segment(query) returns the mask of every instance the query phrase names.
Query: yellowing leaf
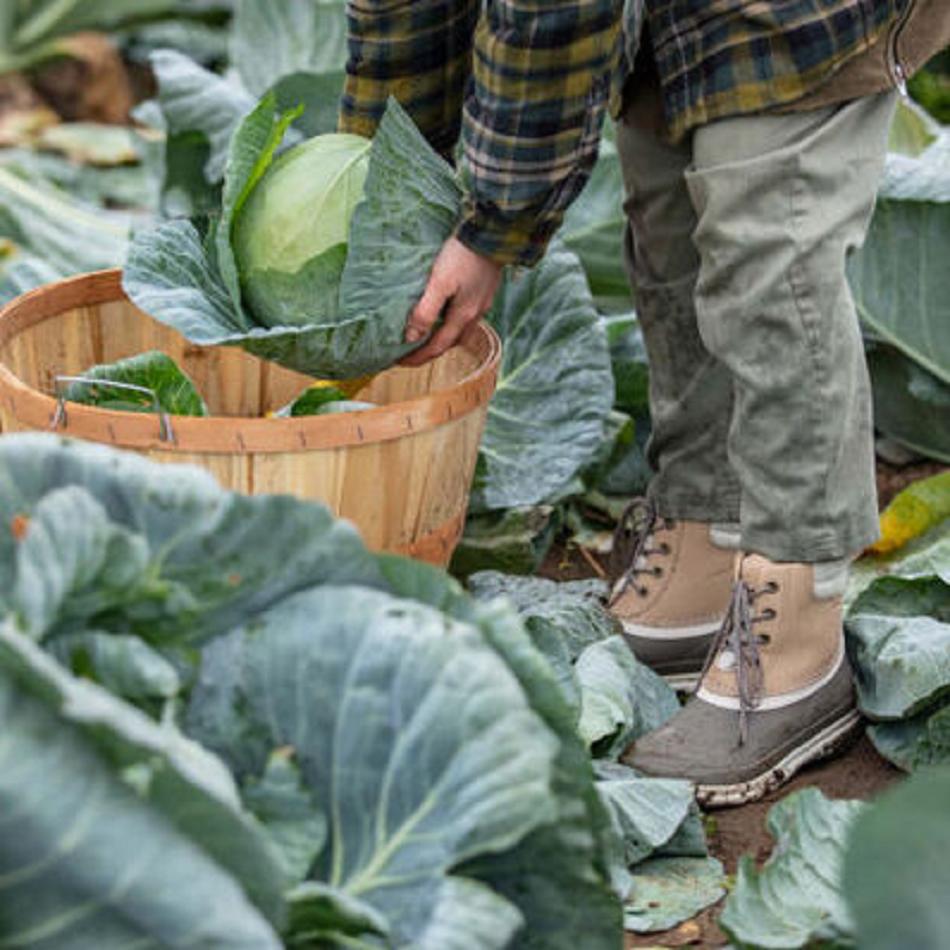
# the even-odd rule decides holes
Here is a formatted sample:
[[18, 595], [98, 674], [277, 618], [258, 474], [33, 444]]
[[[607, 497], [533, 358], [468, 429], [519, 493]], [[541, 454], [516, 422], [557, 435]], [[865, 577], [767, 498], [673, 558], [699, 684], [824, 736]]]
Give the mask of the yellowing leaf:
[[315, 380], [308, 388], [312, 389], [335, 388], [341, 391], [347, 400], [351, 399], [373, 379], [373, 375], [369, 375], [347, 380]]
[[868, 549], [871, 554], [884, 555], [894, 552], [932, 528], [950, 516], [950, 471], [945, 471], [935, 476], [915, 482], [898, 494], [881, 516], [881, 538]]

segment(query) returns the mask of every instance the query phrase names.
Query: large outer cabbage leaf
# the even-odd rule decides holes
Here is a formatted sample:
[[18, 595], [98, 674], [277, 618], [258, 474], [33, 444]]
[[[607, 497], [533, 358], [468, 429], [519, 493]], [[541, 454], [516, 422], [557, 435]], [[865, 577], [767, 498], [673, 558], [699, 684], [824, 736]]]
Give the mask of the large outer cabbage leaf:
[[243, 85], [254, 95], [261, 96], [273, 88], [280, 108], [289, 108], [303, 102], [306, 109], [294, 125], [308, 136], [335, 130], [344, 80], [344, 66], [347, 54], [345, 5], [343, 0], [283, 0], [277, 5], [271, 0], [238, 0], [231, 34], [230, 59]]
[[7, 238], [23, 251], [37, 256], [62, 276], [83, 271], [91, 271], [120, 266], [125, 258], [132, 220], [129, 215], [96, 208], [77, 201], [68, 194], [50, 186], [26, 179], [6, 168], [0, 168], [0, 238]]
[[934, 712], [930, 710], [910, 719], [893, 722], [876, 723], [868, 728], [867, 734], [878, 753], [902, 770], [909, 772], [935, 765], [950, 765], [950, 696], [946, 703]]
[[892, 950], [896, 948], [936, 948], [945, 946], [950, 925], [950, 825], [947, 821], [947, 808], [950, 801], [950, 769], [945, 768], [915, 776], [866, 810], [856, 821], [845, 858], [843, 871], [844, 891], [855, 922], [857, 946], [864, 950]]
[[334, 519], [325, 507], [284, 496], [247, 497], [223, 491], [208, 473], [186, 466], [162, 467], [134, 455], [114, 452], [104, 447], [45, 435], [9, 435], [0, 440], [0, 613], [16, 608], [31, 633], [39, 639], [86, 625], [119, 633], [134, 632], [153, 643], [195, 642], [224, 632], [294, 592], [319, 583], [381, 583], [378, 569], [351, 524]]
[[314, 302], [314, 320], [305, 326], [262, 327], [241, 303], [239, 277], [230, 244], [230, 223], [266, 170], [289, 116], [275, 115], [275, 99], [269, 95], [242, 123], [231, 143], [222, 217], [212, 242], [203, 242], [196, 227], [183, 221], [169, 222], [135, 236], [123, 282], [128, 295], [144, 310], [202, 345], [236, 344], [261, 357], [321, 378], [352, 378], [385, 369], [413, 348], [402, 341], [408, 312], [424, 290], [432, 260], [455, 225], [460, 206], [460, 190], [450, 167], [430, 148], [405, 112], [392, 99], [372, 143], [364, 200], [358, 204], [351, 220], [348, 257], [339, 283], [334, 268], [304, 271], [302, 289]]
[[[509, 606], [476, 604], [446, 573], [399, 557], [369, 555], [349, 527], [330, 518], [323, 507], [287, 498], [245, 498], [224, 492], [198, 470], [160, 466], [101, 447], [44, 436], [9, 436], [0, 441], [0, 610], [9, 610], [11, 589], [28, 590], [43, 647], [59, 654], [91, 630], [124, 645], [129, 631], [140, 633], [155, 650], [168, 657], [168, 645], [196, 643], [246, 623], [247, 635], [218, 638], [208, 651], [224, 651], [211, 680], [227, 692], [229, 671], [240, 671], [242, 651], [262, 648], [262, 614], [313, 594], [335, 595], [343, 585], [359, 585], [352, 608], [327, 609], [326, 627], [338, 630], [335, 642], [322, 648], [315, 662], [326, 664], [346, 650], [346, 638], [375, 636], [367, 618], [372, 588], [434, 608], [436, 615], [410, 604], [395, 611], [408, 611], [406, 636], [431, 641], [438, 652], [471, 657], [468, 640], [481, 643], [476, 666], [507, 692], [514, 677], [524, 698], [519, 716], [536, 724], [520, 734], [556, 736], [558, 743], [547, 786], [549, 801], [535, 810], [544, 819], [511, 845], [494, 854], [466, 852], [466, 862], [452, 873], [477, 883], [441, 884], [438, 909], [418, 938], [445, 947], [447, 928], [483, 936], [485, 946], [509, 946], [507, 926], [526, 921], [511, 946], [555, 950], [614, 950], [620, 941], [621, 906], [610, 885], [610, 856], [618, 846], [594, 784], [590, 760], [575, 730], [575, 716], [560, 694], [554, 675]], [[312, 801], [312, 787], [293, 778], [302, 752], [283, 743], [279, 753], [296, 764], [275, 774], [273, 741], [250, 729], [237, 738], [242, 777], [253, 767], [260, 782], [244, 781], [245, 800], [280, 850], [284, 868], [296, 878], [319, 850], [324, 819], [331, 835], [334, 816]], [[358, 933], [364, 927], [380, 930], [377, 910], [362, 897], [303, 885], [291, 894], [291, 915], [308, 933], [325, 926], [334, 933]], [[83, 670], [148, 693], [157, 685], [162, 696], [174, 687], [140, 651], [125, 666]], [[145, 555], [154, 587], [121, 603], [122, 585], [102, 584], [102, 569], [141, 564], [129, 552]], [[416, 671], [432, 668], [412, 653], [390, 654], [382, 643], [370, 658], [391, 663], [392, 689], [400, 689]], [[282, 667], [309, 697], [323, 690], [323, 678], [303, 680], [307, 668], [287, 663]], [[421, 721], [453, 722], [461, 690], [454, 691], [450, 706], [420, 710]], [[339, 721], [342, 732], [380, 726], [370, 716]], [[103, 556], [109, 536], [121, 538], [125, 553], [113, 560]], [[192, 662], [181, 648], [171, 654], [185, 681]], [[254, 676], [267, 678], [278, 670], [257, 663]], [[314, 636], [313, 612], [304, 611], [307, 635]], [[531, 774], [515, 770], [514, 785], [532, 781]], [[327, 690], [348, 688], [339, 678], [329, 677]], [[286, 689], [272, 697], [278, 704], [294, 700]], [[358, 774], [362, 751], [350, 757]], [[529, 750], [508, 756], [516, 765]], [[467, 795], [486, 790], [476, 782]], [[380, 620], [379, 638], [390, 628]], [[471, 754], [464, 743], [454, 752]], [[85, 574], [89, 585], [73, 583]]]
[[875, 427], [879, 432], [928, 457], [950, 463], [950, 383], [943, 381], [896, 348], [871, 338], [866, 344], [866, 352], [872, 381]]
[[557, 242], [553, 244], [541, 262], [531, 270], [508, 272], [488, 318], [503, 340], [503, 355], [496, 393], [491, 403], [476, 471], [471, 507], [475, 511], [530, 505], [547, 500], [561, 491], [598, 452], [615, 393], [605, 326], [598, 316], [578, 258]]
[[561, 741], [555, 766], [554, 788], [557, 804], [557, 820], [539, 828], [513, 850], [492, 857], [484, 856], [468, 863], [464, 871], [484, 881], [518, 906], [527, 924], [512, 946], [516, 950], [615, 950], [619, 943], [622, 913], [620, 899], [611, 889], [611, 863], [619, 844], [595, 784], [591, 761], [575, 729], [576, 716], [562, 694], [552, 668], [533, 645], [512, 607], [498, 600], [488, 604], [474, 603], [449, 576], [433, 567], [385, 555], [378, 559], [389, 589], [397, 595], [425, 602], [453, 617], [478, 626], [488, 642], [516, 676], [535, 710]]
[[619, 157], [611, 124], [607, 123], [605, 127], [598, 158], [589, 180], [577, 200], [569, 207], [559, 234], [566, 245], [578, 255], [584, 267], [591, 290], [595, 297], [610, 301], [615, 304], [625, 301], [628, 307], [631, 294], [630, 285], [624, 268], [622, 251], [626, 220], [623, 205], [624, 188]]
[[156, 50], [149, 59], [156, 80], [158, 105], [170, 140], [166, 148], [166, 161], [170, 150], [175, 147], [174, 136], [199, 135], [205, 139], [208, 150], [204, 170], [208, 184], [217, 183], [223, 178], [230, 140], [241, 121], [256, 105], [256, 98], [239, 85], [200, 66], [183, 54], [174, 50]]
[[950, 584], [938, 576], [913, 579], [886, 577], [879, 579], [861, 594], [850, 611], [847, 620], [848, 646], [855, 670], [859, 704], [864, 713], [873, 719], [900, 719], [918, 714], [950, 692]]
[[146, 947], [195, 945], [256, 950], [282, 946], [264, 916], [281, 923], [283, 879], [277, 857], [259, 827], [241, 809], [232, 778], [219, 760], [169, 727], [161, 727], [96, 686], [70, 677], [50, 657], [8, 625], [0, 625], [0, 712], [5, 727], [0, 749], [0, 913], [5, 941], [15, 946], [71, 950], [93, 946], [107, 950], [134, 945]]
[[950, 253], [950, 135], [944, 134], [917, 157], [899, 154], [889, 155], [885, 178], [864, 247], [850, 258], [848, 273], [860, 316], [872, 334], [900, 350], [944, 383], [950, 383], [950, 335], [945, 332], [950, 311], [950, 270], [944, 265]]
[[366, 589], [338, 587], [303, 592], [258, 617], [250, 627], [208, 647], [188, 717], [189, 733], [223, 756], [243, 781], [262, 775], [273, 749], [292, 748], [315, 808], [330, 817], [328, 841], [311, 874], [377, 909], [388, 922], [395, 947], [442, 948], [445, 930], [454, 931], [454, 947], [504, 947], [523, 920], [515, 908], [477, 882], [452, 874], [460, 863], [483, 854], [509, 851], [533, 829], [555, 819], [550, 773], [559, 742], [530, 706], [518, 682], [474, 627], [449, 620], [436, 610]]
[[156, 82], [157, 98], [139, 110], [138, 117], [148, 125], [164, 129], [169, 134], [163, 150], [165, 210], [183, 207], [207, 211], [207, 197], [223, 179], [230, 140], [243, 118], [252, 111], [258, 98], [272, 91], [281, 111], [303, 106], [288, 140], [335, 131], [344, 76], [343, 67], [346, 55], [346, 19], [342, 0], [283, 0], [278, 5], [269, 0], [239, 0], [230, 33], [231, 70], [224, 78], [204, 68], [176, 49], [156, 49], [149, 59]]
[[752, 858], [746, 855], [740, 862], [736, 882], [720, 918], [720, 925], [739, 946], [790, 948], [812, 946], [814, 942], [829, 941], [832, 946], [852, 945], [853, 922], [842, 891], [841, 878], [846, 845], [851, 828], [866, 805], [862, 802], [829, 800], [816, 788], [807, 788], [783, 799], [769, 811], [767, 827], [776, 844], [771, 857], [761, 870], [757, 869]]

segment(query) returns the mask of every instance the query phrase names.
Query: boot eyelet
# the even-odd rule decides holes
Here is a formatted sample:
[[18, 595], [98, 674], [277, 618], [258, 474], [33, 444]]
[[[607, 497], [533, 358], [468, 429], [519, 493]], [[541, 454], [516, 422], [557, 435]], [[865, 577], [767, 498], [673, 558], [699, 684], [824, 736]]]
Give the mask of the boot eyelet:
[[780, 590], [780, 585], [774, 581], [770, 581], [767, 585], [768, 593], [778, 593]]
[[776, 619], [777, 615], [777, 611], [772, 608], [767, 608], [763, 613], [763, 620], [770, 621]]
[[644, 586], [640, 586], [635, 588], [636, 591], [639, 597], [646, 597], [649, 592], [648, 588]]
[[663, 555], [669, 555], [672, 553], [671, 548], [669, 544], [665, 542], [663, 542], [660, 547], [660, 553]]
[[762, 646], [766, 646], [770, 645], [771, 641], [771, 636], [768, 634], [757, 634], [757, 640], [758, 644]]
[[660, 566], [655, 566], [652, 570], [653, 576], [658, 578], [663, 576], [664, 572], [663, 568]]

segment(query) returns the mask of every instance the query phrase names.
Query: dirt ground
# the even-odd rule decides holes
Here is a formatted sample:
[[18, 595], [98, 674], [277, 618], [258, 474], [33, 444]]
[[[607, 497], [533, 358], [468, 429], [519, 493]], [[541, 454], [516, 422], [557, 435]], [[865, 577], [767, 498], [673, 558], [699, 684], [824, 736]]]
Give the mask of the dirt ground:
[[[741, 855], [751, 855], [759, 865], [769, 858], [773, 845], [765, 824], [768, 811], [775, 802], [794, 791], [809, 786], [817, 786], [827, 797], [870, 799], [900, 779], [901, 773], [880, 757], [862, 733], [849, 747], [833, 759], [808, 767], [786, 786], [755, 804], [712, 812], [707, 826], [711, 854], [721, 860], [729, 874], [734, 874]], [[640, 936], [627, 933], [625, 948], [722, 947], [730, 942], [715, 923], [721, 906], [717, 905], [671, 931]], [[594, 557], [576, 548], [555, 545], [539, 573], [550, 578], [564, 581], [603, 575], [603, 565]], [[885, 507], [900, 490], [913, 481], [936, 474], [947, 467], [938, 464], [927, 463], [898, 467], [879, 462], [877, 472], [878, 489], [881, 507]]]
[[[807, 768], [786, 786], [755, 804], [712, 812], [707, 826], [711, 854], [721, 860], [729, 874], [734, 874], [741, 855], [750, 855], [761, 865], [770, 855], [773, 843], [766, 830], [766, 817], [769, 810], [779, 799], [803, 787], [816, 786], [830, 798], [870, 799], [898, 780], [902, 774], [879, 756], [864, 735], [835, 759]], [[671, 931], [640, 936], [627, 933], [625, 948], [697, 946], [702, 947], [725, 947], [729, 941], [715, 923], [722, 905], [716, 905], [694, 919]]]

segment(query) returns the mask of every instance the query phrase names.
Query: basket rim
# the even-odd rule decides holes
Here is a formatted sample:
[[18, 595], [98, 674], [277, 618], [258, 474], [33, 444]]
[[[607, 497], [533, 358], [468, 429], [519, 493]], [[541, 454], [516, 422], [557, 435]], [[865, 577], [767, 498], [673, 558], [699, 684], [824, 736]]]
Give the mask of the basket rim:
[[[123, 448], [156, 450], [185, 454], [270, 454], [343, 448], [380, 443], [418, 434], [445, 425], [487, 407], [496, 387], [502, 352], [502, 343], [494, 329], [482, 320], [461, 344], [479, 359], [479, 365], [456, 383], [416, 398], [351, 413], [286, 418], [225, 416], [192, 417], [170, 416], [172, 439], [163, 438], [163, 421], [158, 415], [118, 411], [66, 402], [65, 424], [60, 426], [60, 399], [31, 387], [0, 361], [0, 399], [19, 422], [34, 429], [46, 429]], [[122, 269], [112, 269], [74, 276], [24, 293], [0, 309], [0, 347], [31, 327], [76, 308], [130, 300], [122, 287]]]

